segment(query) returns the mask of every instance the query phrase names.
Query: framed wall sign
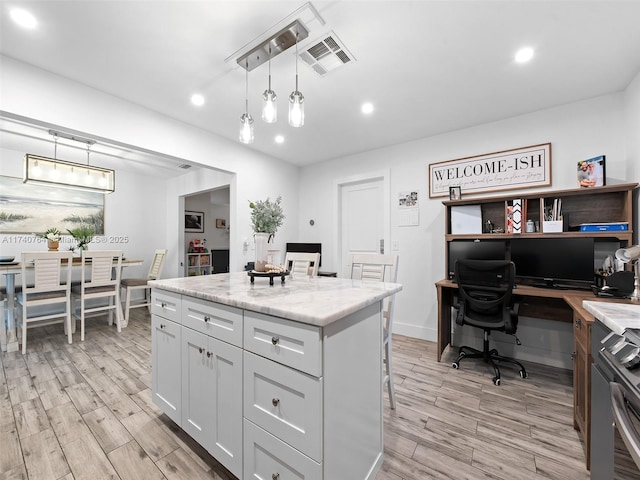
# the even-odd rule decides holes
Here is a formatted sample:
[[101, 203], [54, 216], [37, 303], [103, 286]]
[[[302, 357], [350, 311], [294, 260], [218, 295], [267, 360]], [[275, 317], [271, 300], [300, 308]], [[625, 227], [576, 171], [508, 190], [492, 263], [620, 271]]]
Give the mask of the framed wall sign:
[[185, 211], [185, 232], [201, 233], [204, 232], [204, 212], [189, 211]]
[[459, 187], [464, 194], [480, 193], [547, 186], [551, 186], [551, 142], [538, 145], [451, 160], [429, 164], [429, 197], [431, 198], [450, 195], [450, 187]]

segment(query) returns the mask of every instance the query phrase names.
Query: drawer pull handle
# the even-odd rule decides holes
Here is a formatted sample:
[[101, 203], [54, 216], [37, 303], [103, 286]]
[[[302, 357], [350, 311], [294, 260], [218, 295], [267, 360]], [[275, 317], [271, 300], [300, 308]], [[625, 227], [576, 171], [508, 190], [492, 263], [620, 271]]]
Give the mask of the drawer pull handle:
[[207, 357], [209, 358], [213, 355], [212, 352], [207, 351]]
[[273, 345], [277, 345], [279, 342], [279, 337], [275, 337], [274, 335], [271, 340]]
[[280, 476], [279, 473], [276, 473], [272, 474], [272, 480], [279, 480]]
[[575, 325], [576, 327], [580, 327], [582, 323], [581, 319], [576, 319], [575, 321]]
[[272, 400], [272, 404], [275, 408], [276, 407], [279, 405], [280, 401], [278, 398], [273, 398]]
[[211, 317], [210, 319], [210, 316], [204, 316], [204, 321], [205, 323], [210, 321]]
[[165, 327], [165, 325], [164, 324], [160, 324], [160, 329], [164, 329]]
[[162, 309], [166, 308], [167, 304], [165, 302], [161, 302], [161, 308], [164, 308]]
[[203, 348], [202, 347], [198, 347], [199, 351], [199, 353], [203, 353]]

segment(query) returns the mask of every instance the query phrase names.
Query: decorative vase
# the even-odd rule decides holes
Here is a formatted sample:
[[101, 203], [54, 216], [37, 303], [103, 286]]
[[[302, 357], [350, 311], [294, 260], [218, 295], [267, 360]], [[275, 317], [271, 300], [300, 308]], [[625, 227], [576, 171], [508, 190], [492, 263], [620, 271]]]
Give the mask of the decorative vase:
[[59, 245], [59, 240], [49, 240], [48, 238], [47, 242], [48, 250], [51, 251], [58, 251]]
[[255, 245], [255, 261], [254, 270], [257, 272], [265, 272], [265, 265], [267, 264], [268, 250], [268, 244], [272, 237], [272, 235], [268, 233], [254, 233]]

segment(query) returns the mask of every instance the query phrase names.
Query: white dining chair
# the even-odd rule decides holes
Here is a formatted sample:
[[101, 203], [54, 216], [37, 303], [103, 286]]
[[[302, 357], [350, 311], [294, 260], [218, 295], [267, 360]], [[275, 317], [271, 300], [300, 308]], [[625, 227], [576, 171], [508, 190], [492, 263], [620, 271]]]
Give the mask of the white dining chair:
[[292, 276], [317, 276], [320, 259], [320, 253], [292, 252], [287, 252], [285, 258], [285, 268], [289, 271]]
[[[72, 344], [71, 303], [71, 272], [72, 252], [22, 252], [21, 257], [21, 267], [22, 289], [16, 293], [16, 299], [20, 308], [21, 318], [22, 354], [26, 354], [27, 336], [27, 329], [38, 326], [50, 325], [56, 323], [64, 323], [64, 328], [69, 344]], [[33, 273], [33, 284], [29, 279]]]
[[[125, 278], [121, 279], [121, 288], [124, 289], [125, 295], [124, 320], [124, 325], [128, 325], [130, 313], [130, 309], [142, 307], [146, 306], [149, 310], [151, 306], [151, 301], [150, 288], [148, 284], [149, 281], [159, 279], [161, 274], [167, 252], [167, 249], [157, 249], [154, 254], [147, 277], [145, 278]], [[144, 298], [132, 304], [131, 296], [133, 291], [144, 290]]]
[[[120, 333], [123, 320], [122, 307], [120, 301], [120, 284], [122, 265], [122, 250], [89, 251], [85, 250], [82, 254], [81, 264], [82, 270], [80, 284], [72, 286], [72, 296], [80, 302], [81, 342], [85, 340], [85, 318], [89, 315], [108, 313], [108, 324], [113, 325], [114, 311], [117, 330]], [[95, 302], [100, 299], [103, 302]], [[106, 298], [107, 304], [103, 303]]]
[[[351, 278], [366, 281], [386, 282], [395, 283], [397, 279], [398, 264], [399, 256], [395, 255], [373, 254], [353, 254], [350, 259], [349, 269]], [[384, 300], [382, 313], [384, 325], [383, 330], [383, 340], [385, 371], [385, 375], [383, 384], [387, 387], [391, 409], [396, 409], [395, 392], [393, 378], [392, 343], [392, 335], [393, 313], [395, 302], [395, 294]]]

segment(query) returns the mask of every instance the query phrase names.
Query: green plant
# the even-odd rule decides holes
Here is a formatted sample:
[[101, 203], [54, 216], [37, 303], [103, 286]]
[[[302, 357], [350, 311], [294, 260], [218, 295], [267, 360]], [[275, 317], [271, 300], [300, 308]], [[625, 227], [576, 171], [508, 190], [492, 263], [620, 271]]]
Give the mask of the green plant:
[[250, 202], [249, 206], [251, 210], [251, 220], [253, 229], [255, 233], [267, 233], [274, 235], [279, 227], [282, 225], [285, 218], [281, 204], [281, 196], [278, 196], [276, 200], [272, 202], [268, 197], [265, 201]]
[[59, 241], [61, 237], [62, 233], [57, 228], [53, 227], [51, 227], [44, 232], [40, 234], [35, 234], [37, 237], [53, 241]]
[[81, 250], [86, 249], [88, 244], [92, 241], [95, 234], [95, 231], [92, 226], [88, 225], [79, 225], [81, 226], [71, 229], [67, 230], [72, 237], [78, 242], [77, 248]]

